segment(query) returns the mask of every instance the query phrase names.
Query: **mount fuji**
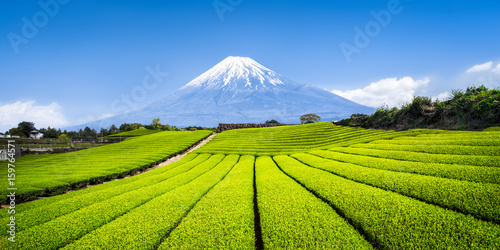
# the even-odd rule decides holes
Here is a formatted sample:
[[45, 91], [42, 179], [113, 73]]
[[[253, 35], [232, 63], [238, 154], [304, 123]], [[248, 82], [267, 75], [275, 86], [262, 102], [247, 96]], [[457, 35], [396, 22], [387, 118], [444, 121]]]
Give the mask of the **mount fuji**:
[[347, 117], [354, 113], [373, 113], [375, 109], [361, 105], [322, 89], [313, 86], [309, 84], [305, 85], [296, 83], [265, 67], [248, 57], [231, 57], [225, 59], [201, 75], [179, 89], [170, 96], [139, 109], [90, 123], [78, 126], [78, 128], [86, 126], [97, 129], [101, 127], [107, 128], [113, 124], [131, 123], [138, 122], [144, 124], [149, 124], [153, 118], [159, 117], [161, 122], [179, 127], [190, 126], [203, 126], [214, 127], [221, 123], [261, 123], [267, 120], [275, 119], [282, 123], [300, 124], [299, 116], [308, 113], [314, 113], [320, 115], [323, 121], [336, 120]]

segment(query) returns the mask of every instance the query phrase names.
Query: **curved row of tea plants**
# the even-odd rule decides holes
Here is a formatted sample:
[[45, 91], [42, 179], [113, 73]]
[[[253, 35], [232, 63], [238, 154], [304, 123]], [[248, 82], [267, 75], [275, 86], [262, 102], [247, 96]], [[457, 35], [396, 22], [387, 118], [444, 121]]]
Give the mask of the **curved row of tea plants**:
[[480, 155], [462, 155], [436, 154], [415, 152], [405, 151], [369, 149], [349, 147], [335, 147], [328, 150], [342, 153], [346, 153], [354, 155], [358, 155], [371, 156], [389, 159], [427, 163], [432, 163], [455, 164], [476, 166], [495, 167], [500, 167], [500, 157], [496, 156]]
[[253, 197], [254, 195], [253, 185], [254, 167], [254, 156], [241, 156], [239, 161], [224, 179], [204, 196], [175, 229], [170, 232], [168, 236], [159, 247], [159, 249], [216, 249], [228, 248], [251, 249], [255, 246]]
[[381, 144], [404, 145], [440, 145], [438, 146], [444, 145], [448, 145], [452, 146], [456, 145], [467, 146], [500, 146], [500, 139], [491, 139], [495, 136], [485, 139], [469, 138], [468, 139], [460, 138], [440, 138], [412, 137], [402, 136], [400, 137], [396, 137], [391, 140], [379, 140], [373, 141], [369, 144]]
[[279, 170], [272, 158], [268, 156], [260, 156], [255, 162], [257, 197], [260, 216], [260, 223], [262, 227], [262, 239], [266, 249], [331, 249], [335, 248], [358, 249], [372, 249], [371, 245], [350, 225], [327, 204], [306, 190], [299, 184]]
[[[97, 247], [103, 249], [153, 249], [158, 247], [171, 230], [175, 228], [204, 195], [210, 191], [213, 187], [223, 179], [238, 161], [239, 156], [232, 155], [226, 157], [205, 174], [184, 185], [165, 193], [116, 219], [98, 228], [63, 248], [64, 249], [72, 249], [93, 248]], [[214, 157], [221, 156], [216, 154]]]
[[500, 223], [500, 200], [498, 196], [500, 193], [500, 185], [494, 184], [469, 182], [407, 173], [396, 172], [364, 167], [357, 165], [330, 160], [307, 154], [301, 153], [292, 155], [292, 157], [309, 166], [324, 170], [339, 176], [386, 190], [389, 190], [430, 203], [466, 214], [470, 214], [478, 218], [489, 221]]
[[274, 158], [281, 169], [319, 197], [325, 200], [358, 229], [375, 247], [385, 249], [411, 249], [415, 248], [430, 249], [438, 249], [453, 248], [458, 249], [481, 248], [500, 248], [500, 225], [479, 220], [469, 216], [416, 200], [412, 198], [344, 178], [306, 165], [288, 156], [276, 156]]
[[413, 145], [383, 144], [379, 143], [375, 144], [368, 143], [366, 144], [358, 144], [350, 146], [354, 148], [377, 149], [381, 150], [402, 151], [418, 152], [425, 153], [438, 154], [461, 155], [471, 155], [494, 156], [500, 156], [500, 146], [475, 146], [453, 145]]
[[332, 160], [354, 164], [366, 167], [400, 172], [413, 173], [423, 175], [467, 181], [482, 183], [489, 183], [500, 184], [500, 168], [495, 168], [480, 166], [475, 166], [455, 164], [446, 164], [409, 161], [390, 159], [373, 156], [351, 154], [325, 150], [314, 150], [308, 152], [308, 153]]

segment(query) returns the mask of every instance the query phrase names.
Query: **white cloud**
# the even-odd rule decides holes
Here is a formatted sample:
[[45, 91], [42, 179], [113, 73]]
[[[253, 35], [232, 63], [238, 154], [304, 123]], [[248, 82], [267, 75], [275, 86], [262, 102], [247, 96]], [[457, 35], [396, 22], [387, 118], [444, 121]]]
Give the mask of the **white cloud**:
[[97, 120], [108, 118], [113, 116], [115, 115], [110, 113], [106, 113], [101, 115], [100, 115]]
[[500, 63], [496, 66], [497, 67], [493, 69], [492, 72], [496, 72], [496, 73], [500, 74]]
[[484, 71], [489, 70], [492, 66], [493, 62], [491, 61], [490, 61], [483, 64], [476, 65], [472, 67], [467, 70], [467, 73], [470, 73]]
[[98, 116], [91, 115], [88, 115], [84, 117], [78, 118], [75, 123], [77, 125], [88, 123], [99, 120], [107, 118], [114, 116], [115, 115], [110, 113], [106, 113]]
[[410, 77], [404, 77], [400, 79], [394, 78], [386, 78], [370, 84], [362, 89], [350, 90], [346, 91], [334, 90], [332, 92], [345, 98], [361, 104], [373, 107], [379, 107], [383, 105], [387, 105], [390, 107], [400, 106], [407, 102], [411, 102], [415, 94], [415, 90], [423, 86], [426, 86], [431, 80], [427, 78], [416, 80]]
[[49, 126], [54, 127], [59, 127], [67, 124], [67, 120], [61, 112], [60, 107], [56, 102], [50, 104], [46, 106], [40, 105], [35, 105], [35, 101], [31, 101], [23, 102], [19, 101], [14, 103], [0, 106], [0, 127], [2, 132], [13, 127], [17, 127], [18, 123], [25, 121], [34, 122], [36, 128], [45, 128]]
[[452, 95], [447, 91], [444, 92], [439, 94], [435, 97], [433, 97], [433, 100], [439, 99], [437, 100], [442, 101], [448, 100], [448, 97], [449, 99]]

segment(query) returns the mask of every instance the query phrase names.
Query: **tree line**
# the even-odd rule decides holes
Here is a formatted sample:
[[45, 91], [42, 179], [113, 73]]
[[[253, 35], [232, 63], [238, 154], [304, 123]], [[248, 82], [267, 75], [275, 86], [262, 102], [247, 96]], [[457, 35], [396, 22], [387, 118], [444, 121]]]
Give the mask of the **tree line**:
[[[170, 126], [167, 124], [162, 125], [159, 118], [154, 118], [150, 124], [146, 125], [139, 123], [123, 123], [118, 127], [113, 124], [108, 129], [102, 128], [98, 131], [87, 126], [83, 129], [79, 129], [78, 131], [70, 131], [53, 128], [50, 127], [37, 129], [35, 123], [27, 121], [20, 122], [17, 127], [12, 128], [4, 133], [7, 135], [18, 135], [22, 138], [29, 138], [30, 132], [36, 130], [43, 133], [45, 138], [59, 138], [63, 135], [63, 137], [76, 138], [93, 138], [102, 137], [119, 133], [135, 130], [143, 127], [144, 128], [152, 130], [173, 131], [181, 131], [185, 130], [190, 131], [194, 130], [215, 129], [213, 128], [207, 128], [199, 126], [190, 126], [183, 129], [174, 126]], [[321, 119], [317, 114], [305, 114], [299, 118], [302, 124], [307, 123], [319, 122]], [[279, 123], [276, 119], [268, 120], [264, 123]]]

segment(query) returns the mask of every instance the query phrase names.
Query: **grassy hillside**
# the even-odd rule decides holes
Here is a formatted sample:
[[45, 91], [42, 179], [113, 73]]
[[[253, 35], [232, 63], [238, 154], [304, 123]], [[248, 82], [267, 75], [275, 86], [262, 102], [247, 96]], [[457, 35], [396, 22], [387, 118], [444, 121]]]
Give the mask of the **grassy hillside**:
[[[327, 123], [273, 128], [231, 130], [219, 134], [211, 142], [177, 162], [142, 174], [65, 194], [16, 205], [16, 243], [7, 241], [9, 214], [0, 208], [0, 249], [179, 249], [334, 249], [496, 249], [500, 246], [500, 131], [475, 132], [428, 129], [415, 129], [402, 132], [389, 132], [337, 126]], [[150, 144], [152, 140], [138, 141], [145, 136], [127, 140], [140, 147]], [[128, 161], [141, 156], [128, 154]], [[162, 136], [158, 133], [150, 136]]]
[[404, 105], [399, 109], [380, 108], [372, 115], [355, 114], [348, 118], [341, 121], [340, 125], [369, 128], [404, 130], [415, 128], [433, 128], [453, 130], [481, 130], [490, 127], [500, 125], [500, 90], [496, 89], [489, 89], [483, 86], [477, 87], [469, 87], [466, 91], [457, 90], [453, 91], [453, 95], [450, 100], [433, 102], [430, 97], [415, 97], [412, 102]]

